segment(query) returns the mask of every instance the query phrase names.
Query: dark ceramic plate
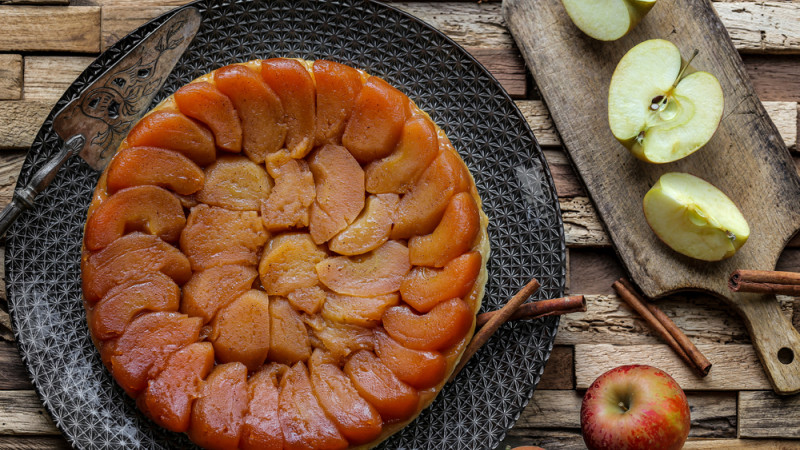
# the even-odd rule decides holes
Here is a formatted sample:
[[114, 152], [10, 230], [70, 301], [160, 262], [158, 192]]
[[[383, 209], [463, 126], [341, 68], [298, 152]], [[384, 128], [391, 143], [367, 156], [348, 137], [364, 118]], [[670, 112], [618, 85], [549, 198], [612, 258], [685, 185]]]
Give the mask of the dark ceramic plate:
[[[562, 224], [553, 183], [541, 151], [524, 118], [494, 78], [466, 52], [436, 30], [409, 15], [383, 4], [356, 0], [327, 1], [291, 0], [266, 2], [196, 2], [203, 15], [203, 25], [191, 46], [173, 71], [153, 105], [193, 78], [229, 63], [278, 56], [337, 60], [382, 77], [405, 92], [445, 130], [473, 173], [490, 221], [489, 232], [492, 248], [483, 310], [499, 307], [534, 275], [541, 283], [536, 299], [562, 296], [565, 282], [565, 249]], [[7, 234], [6, 281], [10, 310], [19, 348], [41, 399], [65, 437], [77, 448], [165, 448], [193, 446], [184, 435], [167, 432], [143, 417], [106, 371], [89, 337], [81, 301], [80, 256], [83, 223], [98, 174], [77, 158], [72, 158], [36, 202], [36, 209], [23, 214]], [[506, 325], [417, 420], [387, 441], [383, 448], [480, 449], [496, 447], [532, 395], [552, 347], [559, 319], [549, 319]], [[99, 57], [67, 91], [53, 111], [57, 111], [160, 23], [160, 17], [136, 30]], [[58, 149], [60, 141], [52, 129], [52, 112], [39, 132], [17, 180], [20, 187]]]

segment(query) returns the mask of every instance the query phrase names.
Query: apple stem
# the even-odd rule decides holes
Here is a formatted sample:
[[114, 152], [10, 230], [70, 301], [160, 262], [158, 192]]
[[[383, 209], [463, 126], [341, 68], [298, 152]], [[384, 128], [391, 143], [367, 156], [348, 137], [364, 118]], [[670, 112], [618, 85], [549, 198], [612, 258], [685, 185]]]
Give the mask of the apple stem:
[[676, 87], [679, 82], [682, 78], [685, 71], [689, 66], [695, 57], [699, 54], [699, 50], [695, 49], [691, 57], [681, 69], [673, 85], [673, 88]]
[[625, 411], [623, 412], [627, 412], [629, 409], [622, 400], [618, 404], [618, 406], [622, 408]]

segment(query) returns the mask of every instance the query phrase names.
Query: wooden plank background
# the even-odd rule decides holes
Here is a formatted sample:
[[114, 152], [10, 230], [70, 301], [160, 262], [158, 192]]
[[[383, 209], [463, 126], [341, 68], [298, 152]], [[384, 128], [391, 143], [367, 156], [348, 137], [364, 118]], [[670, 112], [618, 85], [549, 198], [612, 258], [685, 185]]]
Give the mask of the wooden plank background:
[[[686, 449], [728, 449], [743, 448], [776, 449], [800, 448], [800, 396], [781, 398], [772, 394], [741, 320], [719, 301], [699, 294], [675, 296], [660, 301], [659, 305], [715, 363], [707, 380], [693, 375], [633, 311], [617, 298], [610, 286], [623, 272], [581, 183], [571, 168], [549, 115], [502, 19], [499, 2], [456, 1], [392, 3], [442, 30], [481, 61], [505, 87], [526, 117], [544, 150], [555, 180], [564, 221], [568, 248], [568, 293], [588, 295], [588, 312], [566, 315], [561, 322], [554, 351], [532, 401], [502, 445], [539, 445], [548, 449], [583, 448], [578, 414], [584, 389], [605, 369], [629, 362], [657, 365], [670, 373], [686, 388], [692, 411], [692, 429]], [[121, 0], [0, 0], [0, 177], [0, 207], [8, 203], [28, 146], [55, 101], [97, 54], [143, 22], [186, 1]], [[798, 106], [800, 99], [800, 1], [726, 1], [713, 3], [743, 59], [758, 94], [791, 151], [797, 152]], [[0, 448], [47, 449], [68, 447], [35, 394], [15, 347], [6, 308], [4, 288], [0, 286], [0, 403]], [[800, 271], [800, 239], [793, 240], [777, 264], [781, 270]], [[781, 296], [782, 311], [800, 328], [800, 300]], [[795, 154], [795, 163], [800, 168], [800, 154]]]

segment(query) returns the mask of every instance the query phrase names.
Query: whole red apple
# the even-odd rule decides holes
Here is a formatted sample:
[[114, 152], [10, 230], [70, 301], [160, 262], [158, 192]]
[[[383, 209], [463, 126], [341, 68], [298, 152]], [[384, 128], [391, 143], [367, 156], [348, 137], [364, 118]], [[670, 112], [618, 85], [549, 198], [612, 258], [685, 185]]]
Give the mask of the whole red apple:
[[685, 394], [675, 380], [662, 370], [647, 365], [627, 365], [612, 369], [598, 377], [585, 393], [581, 408], [581, 427], [584, 440], [589, 449], [616, 449], [623, 450], [646, 449], [651, 450], [680, 449], [687, 438], [690, 427], [690, 411]]

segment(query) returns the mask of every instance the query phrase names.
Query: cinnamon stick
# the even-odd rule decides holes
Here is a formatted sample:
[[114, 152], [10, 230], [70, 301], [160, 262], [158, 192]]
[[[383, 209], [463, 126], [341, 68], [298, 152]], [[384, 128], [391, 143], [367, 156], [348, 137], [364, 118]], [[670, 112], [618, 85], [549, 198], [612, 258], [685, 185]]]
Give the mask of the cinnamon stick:
[[795, 296], [800, 295], [800, 274], [792, 272], [749, 270], [740, 269], [733, 272], [730, 277], [728, 284], [730, 289], [734, 292], [746, 292], [766, 294], [779, 294]]
[[[583, 295], [571, 296], [525, 303], [520, 306], [508, 319], [508, 321], [523, 320], [530, 320], [551, 315], [558, 315], [576, 312], [586, 311], [586, 301]], [[484, 313], [478, 315], [476, 321], [476, 328], [482, 327], [493, 317], [497, 314], [499, 310], [495, 310]]]
[[620, 297], [642, 316], [645, 320], [689, 366], [693, 368], [703, 377], [707, 375], [711, 367], [711, 363], [705, 357], [671, 319], [653, 304], [641, 297], [633, 286], [628, 280], [621, 278], [612, 285]]
[[500, 309], [487, 322], [480, 330], [476, 332], [463, 354], [461, 359], [448, 380], [449, 383], [454, 379], [467, 363], [472, 356], [483, 346], [499, 327], [509, 319], [513, 314], [540, 286], [539, 282], [533, 277], [529, 282]]

